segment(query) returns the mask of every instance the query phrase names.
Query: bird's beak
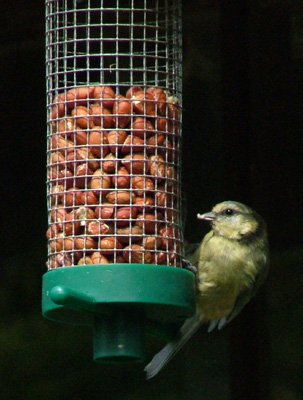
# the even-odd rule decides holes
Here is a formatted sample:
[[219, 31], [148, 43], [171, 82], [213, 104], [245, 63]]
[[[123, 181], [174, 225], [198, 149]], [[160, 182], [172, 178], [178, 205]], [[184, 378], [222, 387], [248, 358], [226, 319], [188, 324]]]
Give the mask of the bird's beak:
[[202, 214], [197, 214], [197, 218], [200, 219], [209, 221], [213, 221], [216, 217], [216, 216], [213, 212], [210, 212]]

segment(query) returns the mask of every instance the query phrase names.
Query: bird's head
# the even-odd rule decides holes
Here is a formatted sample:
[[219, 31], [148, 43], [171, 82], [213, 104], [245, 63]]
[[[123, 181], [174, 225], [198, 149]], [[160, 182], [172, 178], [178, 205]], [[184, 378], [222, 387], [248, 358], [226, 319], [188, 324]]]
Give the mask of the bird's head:
[[261, 217], [251, 208], [241, 203], [233, 201], [225, 201], [218, 204], [213, 208], [211, 212], [196, 215], [200, 219], [210, 221], [214, 234], [217, 235], [222, 236], [229, 239], [236, 240], [248, 239], [252, 235], [256, 234], [259, 230], [266, 231], [265, 223]]

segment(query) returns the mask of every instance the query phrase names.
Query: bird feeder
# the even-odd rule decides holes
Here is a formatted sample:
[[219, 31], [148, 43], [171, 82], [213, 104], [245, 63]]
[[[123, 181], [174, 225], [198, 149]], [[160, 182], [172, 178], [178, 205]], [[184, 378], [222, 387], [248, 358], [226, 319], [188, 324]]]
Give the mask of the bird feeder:
[[182, 269], [183, 243], [180, 178], [181, 120], [182, 97], [181, 78], [181, 1], [171, 0], [81, 0], [46, 0], [46, 71], [47, 93], [47, 128], [48, 270], [43, 277], [42, 311], [45, 318], [67, 323], [93, 326], [95, 362], [116, 363], [143, 361], [145, 357], [145, 335], [150, 334], [169, 339], [183, 322], [195, 313], [194, 278], [192, 272]]

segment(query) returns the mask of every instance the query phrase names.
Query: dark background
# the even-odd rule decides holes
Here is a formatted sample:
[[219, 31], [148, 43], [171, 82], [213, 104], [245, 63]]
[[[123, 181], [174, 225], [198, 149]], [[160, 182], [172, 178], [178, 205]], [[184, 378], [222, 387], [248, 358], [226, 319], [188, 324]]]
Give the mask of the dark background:
[[[2, 0], [0, 7], [0, 93], [1, 181], [0, 288], [1, 309], [0, 332], [0, 399], [45, 400], [146, 399], [237, 400], [252, 399], [295, 400], [303, 398], [303, 301], [302, 292], [303, 276], [302, 213], [303, 199], [301, 162], [303, 119], [303, 11], [300, 1], [259, 0], [255, 1], [184, 1], [183, 14], [184, 55], [183, 60], [184, 83], [183, 90], [183, 188], [189, 203], [186, 231], [188, 241], [200, 241], [207, 228], [196, 220], [196, 213], [208, 211], [216, 202], [228, 199], [242, 201], [256, 209], [268, 222], [272, 254], [272, 267], [268, 281], [258, 295], [225, 330], [209, 334], [202, 328], [157, 378], [146, 383], [142, 365], [112, 366], [99, 365], [92, 361], [92, 335], [88, 328], [57, 324], [46, 320], [40, 315], [41, 279], [46, 270], [46, 164], [44, 16], [44, 2], [19, 0], [17, 5]], [[147, 344], [149, 358], [164, 344], [150, 339]]]

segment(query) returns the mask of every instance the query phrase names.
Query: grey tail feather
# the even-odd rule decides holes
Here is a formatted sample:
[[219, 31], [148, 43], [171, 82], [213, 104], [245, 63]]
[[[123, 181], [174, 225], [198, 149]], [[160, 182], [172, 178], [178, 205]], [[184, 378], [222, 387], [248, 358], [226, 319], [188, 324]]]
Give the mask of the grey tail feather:
[[198, 330], [202, 323], [204, 318], [203, 314], [198, 314], [193, 317], [186, 320], [179, 332], [179, 334], [176, 339], [170, 342], [158, 353], [154, 356], [150, 363], [146, 366], [144, 370], [147, 374], [146, 378], [149, 379], [153, 378], [174, 356], [180, 349], [191, 337], [194, 333]]

